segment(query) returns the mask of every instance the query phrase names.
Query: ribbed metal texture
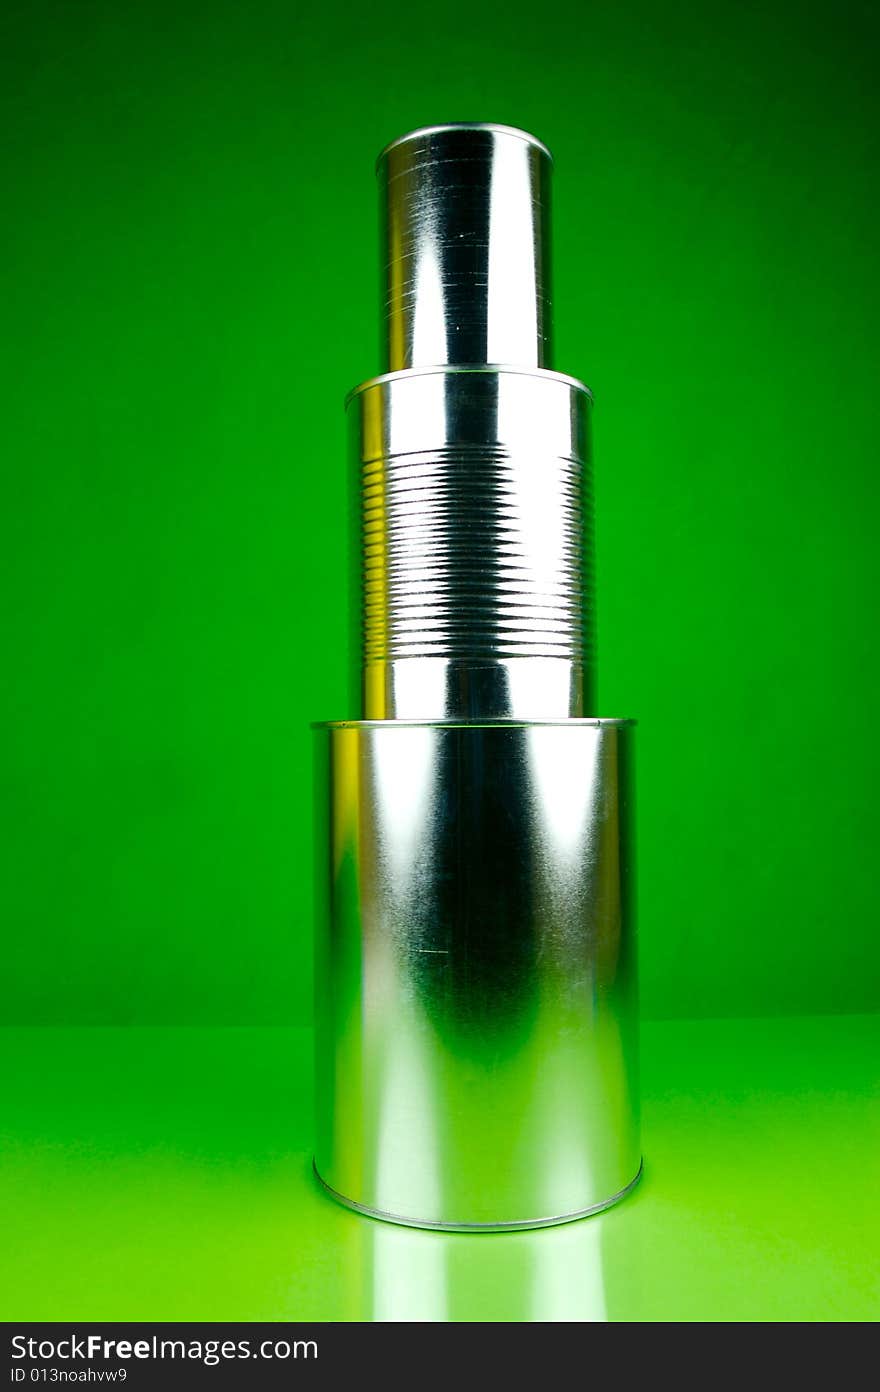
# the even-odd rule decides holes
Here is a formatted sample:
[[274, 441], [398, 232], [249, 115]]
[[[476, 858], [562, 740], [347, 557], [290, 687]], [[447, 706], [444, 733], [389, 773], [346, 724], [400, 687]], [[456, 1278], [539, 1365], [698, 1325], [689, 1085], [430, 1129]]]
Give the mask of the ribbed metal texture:
[[492, 661], [508, 657], [563, 658], [578, 662], [589, 659], [592, 643], [589, 623], [590, 557], [585, 548], [591, 502], [583, 461], [513, 453], [499, 447], [460, 447], [370, 460], [362, 466], [363, 546], [363, 652], [366, 663], [413, 657], [439, 657], [451, 660]]

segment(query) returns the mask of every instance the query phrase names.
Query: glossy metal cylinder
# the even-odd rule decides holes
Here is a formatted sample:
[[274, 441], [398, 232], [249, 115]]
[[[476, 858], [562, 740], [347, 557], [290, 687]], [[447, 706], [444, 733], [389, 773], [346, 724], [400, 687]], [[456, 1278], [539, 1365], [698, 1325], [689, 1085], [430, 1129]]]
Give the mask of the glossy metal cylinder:
[[366, 1213], [417, 1226], [481, 1230], [545, 1226], [603, 1209], [627, 1192], [639, 1174], [635, 928], [632, 909], [631, 724], [594, 718], [592, 515], [589, 458], [590, 393], [578, 380], [550, 370], [549, 154], [532, 136], [506, 127], [457, 125], [414, 131], [385, 149], [378, 164], [384, 234], [384, 373], [350, 392], [347, 404], [352, 456], [353, 661], [358, 719], [317, 727], [318, 908], [316, 953], [317, 1173], [337, 1199]]
[[384, 721], [343, 723], [318, 728], [319, 780], [327, 798], [320, 813], [317, 993], [318, 1121], [316, 1168], [324, 1184], [344, 1203], [394, 1221], [437, 1228], [528, 1228], [562, 1222], [609, 1206], [635, 1182], [639, 1172], [635, 936], [631, 909], [630, 768], [633, 731], [627, 722], [570, 720], [532, 723], [427, 724]]
[[496, 124], [434, 126], [409, 133], [385, 148], [378, 160], [383, 255], [383, 361], [388, 371], [447, 364], [508, 363], [540, 367], [552, 367], [549, 233], [551, 158], [545, 146], [525, 132]]
[[594, 700], [592, 561], [592, 503], [588, 463], [589, 393], [577, 380], [546, 371], [487, 367], [392, 373], [357, 388], [348, 403], [356, 494], [360, 497], [362, 568], [355, 578], [353, 604], [362, 659], [362, 711], [366, 718], [442, 719], [553, 718], [591, 714]]

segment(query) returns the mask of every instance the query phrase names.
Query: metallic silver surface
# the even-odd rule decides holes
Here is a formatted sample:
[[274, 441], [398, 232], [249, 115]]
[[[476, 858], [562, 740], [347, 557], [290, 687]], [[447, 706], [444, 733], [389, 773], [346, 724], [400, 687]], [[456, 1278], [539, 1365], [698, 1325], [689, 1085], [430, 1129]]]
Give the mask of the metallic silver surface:
[[384, 253], [385, 299], [383, 321], [385, 367], [392, 371], [423, 365], [515, 362], [525, 366], [550, 366], [549, 195], [552, 162], [546, 147], [524, 132], [502, 126], [473, 124], [430, 127], [410, 133], [386, 147], [378, 161]]
[[632, 731], [627, 722], [570, 720], [549, 723], [425, 724], [388, 721], [342, 723], [318, 729], [319, 786], [328, 796], [320, 818], [317, 992], [318, 1124], [315, 1165], [324, 1183], [349, 1203], [396, 1221], [450, 1228], [541, 1226], [605, 1207], [633, 1183], [639, 1171], [635, 941], [630, 905], [630, 771]]
[[362, 647], [362, 708], [365, 718], [554, 718], [591, 712], [593, 696], [591, 499], [587, 465], [590, 397], [583, 385], [555, 374], [487, 368], [394, 374], [366, 385], [350, 398], [351, 445], [361, 502], [363, 566], [354, 599]]
[[380, 1210], [358, 1203], [335, 1190], [323, 1180], [315, 1164], [316, 1177], [330, 1196], [344, 1206], [358, 1213], [406, 1228], [417, 1228], [438, 1231], [451, 1231], [464, 1233], [488, 1231], [493, 1232], [520, 1231], [554, 1227], [598, 1214], [617, 1204], [638, 1184], [642, 1174], [641, 1163], [638, 1172], [624, 1189], [596, 1204], [580, 1210], [532, 1221], [515, 1221], [507, 1223], [461, 1223], [419, 1220]]
[[316, 1169], [323, 1183], [342, 1203], [396, 1223], [470, 1230], [546, 1226], [598, 1211], [629, 1192], [639, 1173], [635, 936], [631, 901], [630, 772], [632, 733], [628, 722], [590, 719], [594, 710], [592, 540], [588, 442], [591, 395], [578, 380], [551, 371], [548, 235], [549, 153], [535, 138], [503, 126], [428, 127], [393, 142], [380, 157], [386, 276], [385, 372], [350, 392], [347, 404], [353, 465], [354, 625], [361, 720], [318, 727], [317, 1091]]

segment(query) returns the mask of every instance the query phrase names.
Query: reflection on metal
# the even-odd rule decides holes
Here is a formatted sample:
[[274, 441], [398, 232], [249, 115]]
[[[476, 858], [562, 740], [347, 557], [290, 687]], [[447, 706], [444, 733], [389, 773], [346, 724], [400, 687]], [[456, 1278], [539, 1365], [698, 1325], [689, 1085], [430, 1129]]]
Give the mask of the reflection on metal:
[[385, 240], [385, 373], [351, 392], [348, 405], [363, 560], [353, 599], [360, 645], [361, 719], [318, 728], [317, 1171], [342, 1203], [401, 1224], [467, 1229], [536, 1227], [608, 1207], [633, 1185], [639, 1173], [635, 944], [630, 901], [630, 780], [632, 728], [626, 721], [594, 719], [593, 607], [588, 459], [589, 393], [582, 384], [550, 369], [549, 154], [533, 136], [498, 126], [446, 126], [415, 132], [388, 146], [378, 161]]
[[635, 1101], [637, 1056], [634, 942], [626, 928], [630, 729], [625, 723], [573, 720], [548, 724], [424, 724], [376, 721], [333, 725], [320, 731], [336, 872], [329, 889], [317, 1003], [317, 1049], [324, 1066], [320, 1079], [316, 1168], [330, 1190], [374, 1214], [426, 1226], [537, 1226], [598, 1209], [618, 1197], [638, 1173], [640, 1159]]
[[549, 203], [551, 160], [545, 147], [523, 132], [502, 126], [440, 126], [410, 133], [385, 149], [378, 161], [384, 256], [384, 354], [389, 371], [448, 364], [514, 363], [529, 367], [550, 366]]
[[582, 715], [590, 710], [593, 682], [591, 549], [588, 538], [591, 508], [587, 469], [589, 395], [581, 385], [555, 374], [486, 369], [393, 374], [366, 384], [349, 400], [354, 466], [362, 489], [363, 585], [356, 599], [363, 638], [364, 714], [369, 718], [552, 718]]

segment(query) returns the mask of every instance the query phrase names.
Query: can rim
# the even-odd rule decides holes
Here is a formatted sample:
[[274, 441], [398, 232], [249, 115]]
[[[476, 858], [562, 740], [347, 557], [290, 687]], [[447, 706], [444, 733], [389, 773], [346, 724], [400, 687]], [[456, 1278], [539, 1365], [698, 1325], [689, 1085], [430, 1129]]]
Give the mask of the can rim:
[[552, 165], [553, 157], [548, 147], [539, 139], [524, 129], [500, 123], [482, 122], [450, 122], [418, 127], [395, 138], [383, 147], [376, 158], [376, 171], [392, 150], [401, 145], [422, 137], [460, 131], [478, 131], [513, 136], [522, 140], [545, 155]]
[[429, 365], [401, 369], [376, 375], [365, 380], [353, 387], [346, 395], [344, 404], [346, 408], [355, 397], [377, 386], [398, 380], [430, 375], [505, 374], [516, 374], [556, 381], [584, 394], [592, 404], [594, 399], [591, 389], [582, 381], [574, 376], [546, 368], [500, 363], [494, 364], [451, 364]]
[[634, 727], [639, 721], [630, 717], [559, 717], [561, 718], [511, 719], [460, 720], [450, 719], [346, 719], [311, 722], [311, 728], [316, 730], [428, 728], [460, 730], [495, 729], [569, 728], [603, 728]]

